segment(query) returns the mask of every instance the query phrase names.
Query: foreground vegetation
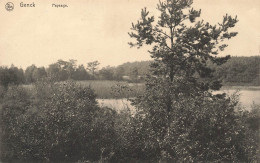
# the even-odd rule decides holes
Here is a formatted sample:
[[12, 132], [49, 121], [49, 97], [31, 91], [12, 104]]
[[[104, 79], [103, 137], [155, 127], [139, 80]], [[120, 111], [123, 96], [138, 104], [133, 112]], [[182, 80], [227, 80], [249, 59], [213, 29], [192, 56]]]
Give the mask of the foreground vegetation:
[[[224, 161], [233, 160], [249, 162], [257, 160], [259, 133], [260, 107], [256, 106], [249, 112], [240, 110], [235, 97], [223, 99], [214, 98], [214, 103], [199, 97], [195, 99], [187, 99], [180, 102], [180, 116], [176, 111], [175, 120], [171, 125], [170, 135], [160, 143], [160, 132], [163, 128], [159, 127], [164, 121], [156, 122], [159, 128], [151, 128], [150, 121], [160, 115], [156, 112], [149, 116], [143, 114], [139, 109], [134, 116], [128, 111], [117, 112], [108, 108], [100, 108], [97, 104], [96, 97], [92, 89], [80, 86], [74, 82], [66, 82], [62, 84], [58, 84], [45, 82], [40, 82], [35, 85], [31, 91], [21, 86], [10, 86], [2, 99], [1, 120], [1, 162], [78, 162], [91, 161], [126, 162], [146, 161], [153, 162], [169, 160], [169, 154], [160, 150], [165, 144], [174, 154], [176, 160], [202, 161], [209, 160], [220, 160]], [[164, 105], [157, 103], [150, 103], [155, 107], [161, 107]], [[161, 98], [158, 94], [155, 98]]]
[[115, 137], [114, 122], [115, 111], [107, 108], [99, 108], [96, 101], [93, 91], [89, 88], [84, 88], [80, 87], [74, 83], [69, 82], [63, 85], [57, 84], [38, 83], [34, 88], [34, 92], [19, 86], [10, 87], [7, 91], [4, 97], [1, 113], [2, 130], [1, 137], [1, 158], [4, 162], [15, 161], [52, 161], [78, 161], [82, 159], [93, 161], [98, 160], [102, 157], [108, 154], [114, 142], [111, 138]]

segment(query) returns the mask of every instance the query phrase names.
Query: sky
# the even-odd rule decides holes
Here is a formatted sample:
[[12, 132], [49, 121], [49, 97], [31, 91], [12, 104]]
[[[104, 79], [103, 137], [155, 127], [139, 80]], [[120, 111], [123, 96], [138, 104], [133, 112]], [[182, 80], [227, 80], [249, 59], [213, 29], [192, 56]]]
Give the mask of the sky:
[[[80, 65], [97, 60], [100, 62], [102, 67], [107, 65], [114, 66], [127, 62], [149, 60], [150, 56], [147, 51], [149, 47], [138, 49], [129, 47], [128, 42], [131, 40], [127, 33], [130, 31], [131, 23], [137, 21], [140, 17], [141, 8], [147, 7], [151, 14], [157, 14], [156, 8], [157, 0], [79, 0], [75, 1], [71, 0], [24, 0], [23, 3], [35, 3], [36, 8], [21, 8], [19, 0], [0, 0], [0, 66], [8, 66], [13, 65], [24, 68], [35, 63], [36, 66], [46, 66], [57, 61], [59, 59], [67, 60], [72, 59], [76, 59]], [[239, 35], [228, 42], [228, 46], [222, 55], [243, 56], [251, 56], [260, 55], [260, 0], [194, 0], [193, 8], [202, 10], [201, 16], [204, 20], [214, 24], [221, 22], [223, 16], [227, 13], [233, 16], [237, 15], [239, 21], [234, 29]], [[5, 11], [5, 3], [12, 1], [14, 5], [14, 11]], [[52, 7], [52, 4], [67, 4], [68, 8], [58, 8]]]

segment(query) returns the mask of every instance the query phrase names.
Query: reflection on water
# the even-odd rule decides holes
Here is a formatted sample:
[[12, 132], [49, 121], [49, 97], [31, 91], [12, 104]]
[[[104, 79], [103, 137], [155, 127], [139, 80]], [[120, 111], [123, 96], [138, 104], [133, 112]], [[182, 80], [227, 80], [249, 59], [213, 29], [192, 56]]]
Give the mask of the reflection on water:
[[[260, 105], [260, 89], [254, 89], [250, 90], [246, 89], [239, 89], [241, 90], [235, 89], [226, 89], [218, 91], [214, 92], [216, 93], [227, 93], [228, 95], [232, 95], [232, 94], [237, 92], [240, 96], [240, 101], [243, 106], [247, 109], [248, 109], [252, 108], [250, 107], [253, 103], [253, 102], [258, 105]], [[118, 111], [123, 110], [128, 108], [133, 112], [135, 111], [135, 107], [131, 105], [131, 102], [126, 99], [98, 99], [98, 102], [101, 107], [108, 107], [114, 109]]]

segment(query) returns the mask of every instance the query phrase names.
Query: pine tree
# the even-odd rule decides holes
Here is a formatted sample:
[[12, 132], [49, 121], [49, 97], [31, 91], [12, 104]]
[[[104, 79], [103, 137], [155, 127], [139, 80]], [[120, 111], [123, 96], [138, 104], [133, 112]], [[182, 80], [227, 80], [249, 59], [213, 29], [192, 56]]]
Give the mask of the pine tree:
[[[141, 17], [136, 24], [132, 23], [130, 37], [136, 40], [136, 42], [130, 42], [129, 46], [139, 48], [145, 45], [151, 45], [154, 47], [149, 52], [154, 61], [151, 65], [152, 75], [148, 76], [146, 83], [146, 91], [142, 96], [133, 101], [134, 105], [138, 108], [137, 118], [139, 122], [140, 131], [146, 130], [138, 133], [144, 137], [146, 148], [150, 150], [154, 148], [155, 153], [159, 151], [159, 156], [160, 160], [164, 156], [172, 161], [201, 161], [209, 156], [211, 161], [221, 160], [218, 149], [228, 145], [216, 139], [212, 141], [216, 148], [213, 148], [210, 154], [206, 152], [206, 144], [211, 142], [213, 137], [204, 142], [201, 138], [206, 135], [209, 136], [207, 130], [215, 130], [218, 125], [222, 123], [226, 123], [227, 135], [233, 137], [232, 133], [229, 127], [232, 123], [235, 125], [235, 118], [226, 119], [225, 116], [229, 115], [234, 118], [234, 107], [224, 95], [213, 95], [210, 90], [217, 90], [221, 88], [221, 81], [214, 80], [213, 75], [214, 70], [208, 67], [209, 62], [220, 66], [228, 60], [231, 56], [219, 57], [217, 55], [227, 47], [226, 41], [237, 35], [237, 33], [231, 30], [238, 21], [236, 16], [235, 19], [227, 14], [223, 17], [222, 22], [217, 25], [213, 25], [203, 20], [198, 20], [202, 11], [191, 8], [193, 0], [166, 0], [161, 2], [157, 5], [160, 15], [155, 23], [155, 16], [150, 16], [146, 8], [142, 9], [141, 13]], [[203, 124], [216, 116], [224, 122], [216, 121], [208, 126]], [[229, 160], [237, 154], [228, 153], [222, 154]], [[204, 132], [198, 133], [201, 124]], [[193, 135], [195, 137], [193, 143], [191, 140]], [[215, 114], [213, 110], [219, 110]], [[219, 105], [223, 102], [223, 106]]]
[[[149, 12], [144, 8], [141, 13], [141, 18], [136, 24], [132, 23], [131, 33], [129, 33], [130, 37], [136, 39], [135, 43], [131, 42], [129, 43], [131, 47], [135, 46], [139, 48], [145, 44], [148, 45], [154, 45], [152, 50], [149, 52], [156, 62], [152, 65], [154, 68], [154, 75], [162, 75], [168, 78], [172, 82], [177, 78], [182, 77], [190, 80], [198, 78], [198, 74], [202, 78], [208, 78], [212, 76], [213, 70], [207, 67], [207, 61], [209, 60], [218, 65], [225, 63], [231, 56], [217, 57], [218, 53], [224, 50], [227, 45], [223, 42], [227, 39], [230, 39], [238, 34], [235, 32], [230, 32], [230, 28], [234, 27], [238, 21], [236, 17], [234, 18], [228, 15], [225, 15], [222, 22], [217, 25], [211, 25], [203, 20], [199, 21], [195, 19], [200, 17], [201, 11], [191, 8], [193, 1], [191, 0], [167, 0], [163, 2], [159, 2], [157, 8], [161, 13], [156, 24], [154, 16], [149, 16]], [[210, 88], [215, 90], [220, 88], [220, 83], [218, 80], [210, 83], [203, 83], [204, 89], [207, 90]]]

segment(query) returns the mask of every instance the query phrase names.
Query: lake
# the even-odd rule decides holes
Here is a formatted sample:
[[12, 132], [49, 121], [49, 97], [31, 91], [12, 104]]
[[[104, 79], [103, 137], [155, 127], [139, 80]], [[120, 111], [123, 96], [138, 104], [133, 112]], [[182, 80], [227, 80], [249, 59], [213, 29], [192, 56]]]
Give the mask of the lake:
[[104, 107], [108, 107], [113, 109], [117, 111], [125, 110], [125, 109], [129, 108], [133, 114], [135, 111], [135, 107], [130, 104], [132, 103], [125, 98], [122, 99], [97, 99], [97, 100], [99, 104], [99, 106]]
[[216, 92], [218, 93], [223, 92], [229, 94], [227, 95], [232, 95], [232, 94], [237, 92], [240, 95], [239, 98], [240, 103], [247, 109], [250, 109], [250, 106], [254, 103], [258, 105], [260, 105], [260, 87], [231, 87], [229, 88], [225, 88], [219, 91]]
[[[240, 96], [239, 95], [240, 101], [243, 107], [244, 106], [246, 110], [250, 110], [251, 108], [250, 106], [254, 103], [258, 105], [260, 105], [260, 87], [224, 87], [222, 90], [214, 92], [217, 93], [227, 93], [228, 95], [232, 95], [232, 94], [237, 92]], [[135, 111], [135, 107], [131, 105], [131, 102], [126, 99], [98, 99], [98, 102], [101, 107], [108, 107], [114, 109], [118, 111], [128, 108], [133, 112]]]

